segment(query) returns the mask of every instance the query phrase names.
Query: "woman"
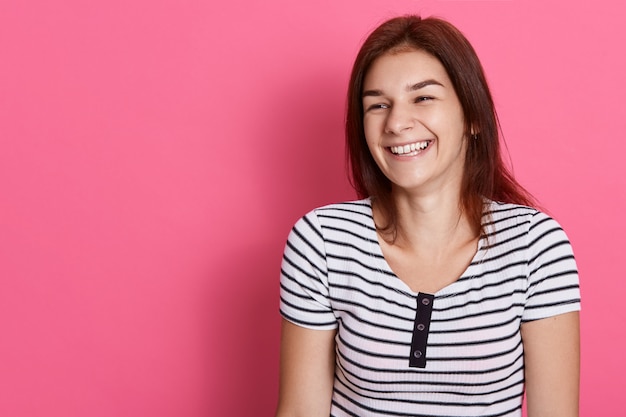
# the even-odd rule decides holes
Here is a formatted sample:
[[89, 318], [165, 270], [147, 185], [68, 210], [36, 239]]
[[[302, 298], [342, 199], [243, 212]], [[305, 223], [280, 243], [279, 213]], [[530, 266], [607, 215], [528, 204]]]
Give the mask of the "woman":
[[483, 71], [472, 47], [457, 29], [440, 19], [405, 16], [386, 21], [368, 37], [356, 58], [349, 85], [346, 136], [353, 183], [361, 200], [318, 208], [297, 222], [288, 238], [281, 271], [281, 382], [277, 416], [522, 416], [522, 398], [526, 392], [528, 417], [578, 416], [579, 354], [579, 292], [576, 265], [567, 236], [554, 220], [533, 208], [531, 196], [509, 175], [500, 155], [497, 118]]

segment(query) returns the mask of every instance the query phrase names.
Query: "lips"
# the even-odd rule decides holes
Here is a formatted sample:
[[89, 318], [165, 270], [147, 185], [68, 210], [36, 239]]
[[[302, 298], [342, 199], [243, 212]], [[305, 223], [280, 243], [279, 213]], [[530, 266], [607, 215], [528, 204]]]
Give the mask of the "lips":
[[432, 141], [430, 140], [425, 140], [403, 145], [388, 147], [392, 154], [398, 155], [402, 155], [411, 156], [415, 155], [419, 153], [428, 147]]

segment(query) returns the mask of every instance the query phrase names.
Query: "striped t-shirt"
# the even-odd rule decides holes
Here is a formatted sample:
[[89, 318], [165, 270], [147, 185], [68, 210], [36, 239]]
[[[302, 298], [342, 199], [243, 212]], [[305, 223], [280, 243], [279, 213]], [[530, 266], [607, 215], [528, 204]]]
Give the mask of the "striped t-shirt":
[[[297, 222], [290, 233], [285, 249], [281, 271], [280, 311], [284, 318], [300, 326], [315, 329], [336, 329], [336, 364], [331, 416], [520, 416], [524, 385], [524, 361], [520, 327], [522, 323], [581, 309], [577, 269], [568, 238], [555, 220], [535, 209], [511, 204], [489, 203], [484, 216], [485, 236], [481, 236], [476, 254], [468, 267], [458, 280], [432, 295], [415, 293], [395, 275], [385, 260], [378, 242], [369, 199], [330, 205], [312, 211]], [[421, 348], [413, 336], [424, 332]], [[420, 313], [425, 325], [417, 324]]]

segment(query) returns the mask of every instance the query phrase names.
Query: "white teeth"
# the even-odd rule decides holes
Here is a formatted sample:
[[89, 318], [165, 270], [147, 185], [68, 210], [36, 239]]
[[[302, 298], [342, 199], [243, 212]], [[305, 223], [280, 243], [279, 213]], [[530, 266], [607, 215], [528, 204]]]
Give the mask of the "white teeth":
[[429, 146], [429, 141], [422, 141], [420, 142], [416, 142], [408, 144], [401, 146], [394, 146], [390, 147], [391, 152], [395, 154], [400, 155], [406, 154], [417, 151], [420, 151], [424, 149]]

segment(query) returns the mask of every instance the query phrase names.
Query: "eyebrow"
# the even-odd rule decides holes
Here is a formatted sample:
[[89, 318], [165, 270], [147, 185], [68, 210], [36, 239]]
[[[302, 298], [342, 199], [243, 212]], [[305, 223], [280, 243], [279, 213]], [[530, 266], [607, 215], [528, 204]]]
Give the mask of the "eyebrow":
[[[438, 85], [443, 87], [443, 84], [433, 79], [428, 79], [406, 87], [406, 91], [416, 91], [430, 85]], [[362, 93], [362, 97], [373, 96], [382, 96], [383, 92], [380, 90], [367, 90]]]

